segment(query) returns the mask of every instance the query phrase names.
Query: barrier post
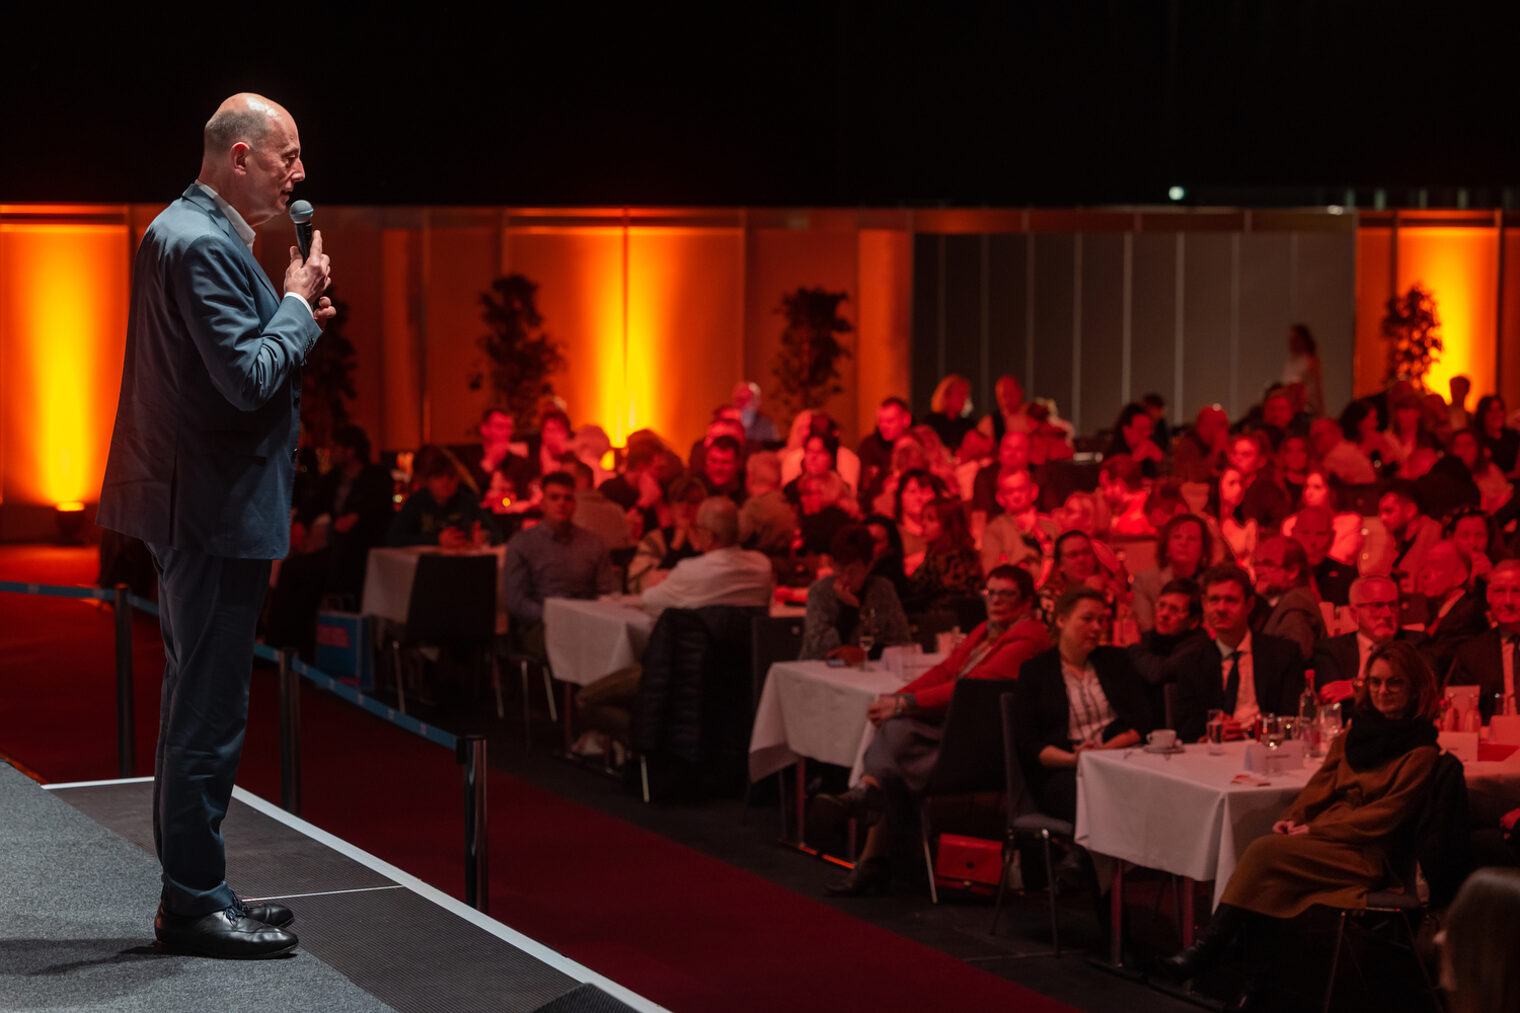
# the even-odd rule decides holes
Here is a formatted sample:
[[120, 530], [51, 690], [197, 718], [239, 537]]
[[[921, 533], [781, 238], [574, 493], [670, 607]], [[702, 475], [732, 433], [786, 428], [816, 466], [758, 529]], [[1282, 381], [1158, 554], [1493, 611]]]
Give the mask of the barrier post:
[[300, 690], [298, 677], [292, 665], [289, 650], [277, 651], [279, 696], [281, 752], [281, 806], [293, 815], [299, 816], [301, 809], [300, 704]]
[[114, 627], [117, 706], [118, 756], [119, 777], [126, 778], [134, 776], [135, 764], [135, 747], [134, 684], [132, 642], [132, 619], [128, 585], [118, 583], [114, 588]]
[[464, 766], [465, 862], [465, 901], [483, 913], [488, 913], [489, 897], [487, 805], [486, 789], [487, 773], [487, 744], [483, 735], [469, 734], [459, 738], [456, 757]]

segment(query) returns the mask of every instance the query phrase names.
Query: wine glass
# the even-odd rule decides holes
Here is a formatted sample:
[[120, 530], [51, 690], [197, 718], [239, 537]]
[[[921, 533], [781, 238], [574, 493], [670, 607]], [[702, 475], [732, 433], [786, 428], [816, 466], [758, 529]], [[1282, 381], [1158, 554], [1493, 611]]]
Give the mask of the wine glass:
[[867, 606], [862, 606], [860, 613], [858, 644], [865, 653], [865, 657], [862, 662], [862, 671], [873, 671], [873, 666], [870, 655], [872, 649], [876, 642], [875, 635], [876, 627], [875, 623], [876, 617], [874, 608]]

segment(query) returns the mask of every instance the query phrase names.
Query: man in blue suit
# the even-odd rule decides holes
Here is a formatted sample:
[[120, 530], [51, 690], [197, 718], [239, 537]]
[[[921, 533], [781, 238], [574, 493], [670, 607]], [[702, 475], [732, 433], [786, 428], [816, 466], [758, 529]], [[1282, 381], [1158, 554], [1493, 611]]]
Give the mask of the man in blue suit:
[[205, 126], [203, 160], [196, 182], [152, 222], [136, 254], [120, 401], [100, 501], [99, 524], [146, 541], [159, 572], [161, 626], [166, 654], [155, 770], [154, 833], [164, 884], [154, 932], [163, 950], [223, 957], [265, 957], [287, 952], [296, 945], [290, 910], [277, 905], [245, 906], [227, 884], [221, 830], [243, 744], [256, 623], [267, 588], [272, 560], [287, 555], [302, 364], [334, 311], [325, 293], [331, 268], [318, 232], [304, 261], [293, 246], [281, 296], [252, 255], [253, 228], [286, 211], [292, 187], [305, 178], [296, 126], [288, 111], [264, 97], [244, 93], [226, 100]]

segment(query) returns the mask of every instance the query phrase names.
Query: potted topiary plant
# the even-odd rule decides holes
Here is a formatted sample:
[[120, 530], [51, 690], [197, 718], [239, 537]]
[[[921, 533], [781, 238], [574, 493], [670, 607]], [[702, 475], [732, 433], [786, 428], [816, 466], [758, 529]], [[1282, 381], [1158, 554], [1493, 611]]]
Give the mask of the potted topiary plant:
[[846, 293], [804, 286], [784, 295], [776, 312], [787, 320], [779, 351], [772, 362], [772, 373], [777, 383], [776, 398], [790, 414], [806, 409], [820, 408], [834, 395], [842, 391], [837, 362], [852, 355], [836, 336], [854, 331], [852, 324], [838, 314], [839, 305], [848, 298]]
[[1390, 385], [1398, 380], [1409, 380], [1423, 389], [1424, 378], [1443, 350], [1443, 343], [1438, 331], [1440, 326], [1434, 295], [1417, 282], [1404, 294], [1390, 297], [1387, 302], [1387, 311], [1381, 323], [1382, 336], [1390, 343], [1385, 383]]
[[537, 283], [520, 274], [515, 273], [494, 279], [489, 292], [481, 293], [482, 318], [490, 330], [476, 340], [485, 360], [478, 363], [470, 379], [470, 388], [478, 391], [489, 377], [493, 405], [501, 408], [514, 418], [520, 430], [536, 428], [538, 406], [541, 400], [554, 394], [550, 377], [565, 367], [562, 344], [543, 331], [543, 319], [536, 307]]

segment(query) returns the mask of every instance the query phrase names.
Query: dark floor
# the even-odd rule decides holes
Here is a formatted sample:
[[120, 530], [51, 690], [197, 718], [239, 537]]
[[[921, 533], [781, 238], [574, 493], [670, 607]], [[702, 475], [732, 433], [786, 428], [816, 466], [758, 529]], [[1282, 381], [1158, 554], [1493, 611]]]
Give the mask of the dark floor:
[[[1059, 911], [1063, 956], [1051, 957], [1047, 896], [1040, 888], [1007, 898], [997, 936], [989, 934], [994, 906], [990, 897], [943, 891], [939, 905], [930, 903], [916, 831], [899, 841], [894, 864], [898, 879], [888, 896], [829, 898], [823, 888], [843, 875], [843, 867], [778, 844], [781, 823], [774, 785], [760, 785], [750, 806], [732, 798], [694, 804], [644, 804], [634, 786], [604, 772], [599, 762], [560, 759], [561, 736], [540, 710], [535, 719], [533, 751], [524, 750], [520, 713], [510, 699], [506, 721], [479, 717], [480, 708], [455, 703], [417, 712], [417, 717], [455, 731], [481, 731], [489, 736], [491, 765], [553, 793], [651, 831], [891, 931], [1091, 1013], [1125, 1013], [1132, 1010], [1184, 1011], [1213, 1006], [1232, 994], [1242, 978], [1242, 961], [1234, 960], [1200, 985], [1206, 995], [1150, 986], [1135, 970], [1179, 947], [1172, 883], [1160, 874], [1137, 871], [1127, 881], [1125, 972], [1117, 973], [1106, 966], [1107, 941], [1089, 892], [1062, 893]], [[1420, 1010], [1432, 1005], [1408, 956], [1380, 938], [1401, 938], [1392, 926], [1381, 926], [1377, 935], [1347, 931], [1348, 949], [1338, 976], [1336, 1009]], [[1334, 920], [1310, 915], [1289, 924], [1276, 973], [1275, 1010], [1319, 1008], [1335, 936]], [[810, 843], [829, 840], [825, 829], [810, 824]], [[995, 829], [964, 825], [959, 829], [994, 837]], [[952, 810], [936, 826], [946, 830], [959, 816]], [[847, 842], [836, 836], [833, 853], [843, 854]], [[1212, 890], [1204, 884], [1198, 892], [1204, 905]], [[543, 692], [535, 685], [534, 700], [541, 710]]]

